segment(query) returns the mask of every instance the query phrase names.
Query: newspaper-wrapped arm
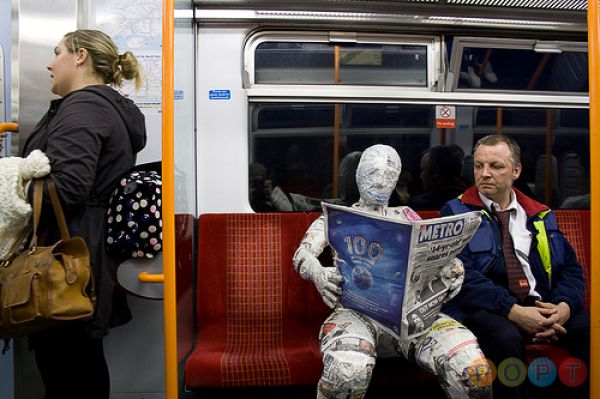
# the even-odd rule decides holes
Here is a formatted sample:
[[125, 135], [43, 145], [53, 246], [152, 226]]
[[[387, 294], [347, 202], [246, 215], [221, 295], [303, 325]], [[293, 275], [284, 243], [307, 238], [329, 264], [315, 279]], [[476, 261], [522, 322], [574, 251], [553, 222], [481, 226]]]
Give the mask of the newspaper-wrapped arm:
[[315, 285], [326, 305], [331, 308], [335, 307], [342, 292], [340, 285], [343, 279], [336, 266], [324, 267], [318, 259], [318, 257], [328, 245], [325, 235], [324, 226], [324, 216], [321, 216], [312, 223], [301, 242], [293, 257], [293, 263], [296, 270], [303, 278], [312, 281]]

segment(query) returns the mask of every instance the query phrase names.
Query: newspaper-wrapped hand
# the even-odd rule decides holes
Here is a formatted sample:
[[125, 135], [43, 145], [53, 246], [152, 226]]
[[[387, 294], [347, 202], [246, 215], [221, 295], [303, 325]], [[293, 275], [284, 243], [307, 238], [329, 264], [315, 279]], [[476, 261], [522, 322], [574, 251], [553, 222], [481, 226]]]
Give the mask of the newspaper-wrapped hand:
[[444, 302], [446, 302], [455, 297], [459, 292], [463, 283], [464, 279], [464, 269], [462, 261], [458, 258], [454, 258], [443, 267], [440, 273], [440, 277], [447, 283], [449, 283], [449, 287], [448, 294]]
[[305, 257], [300, 265], [300, 274], [304, 277], [311, 280], [315, 285], [327, 306], [334, 308], [342, 291], [340, 285], [343, 280], [343, 278], [336, 267], [323, 267], [319, 261], [313, 257]]
[[343, 280], [343, 278], [336, 267], [322, 267], [321, 272], [314, 275], [312, 280], [316, 286], [324, 301], [327, 306], [333, 309], [336, 305], [342, 292], [340, 285]]

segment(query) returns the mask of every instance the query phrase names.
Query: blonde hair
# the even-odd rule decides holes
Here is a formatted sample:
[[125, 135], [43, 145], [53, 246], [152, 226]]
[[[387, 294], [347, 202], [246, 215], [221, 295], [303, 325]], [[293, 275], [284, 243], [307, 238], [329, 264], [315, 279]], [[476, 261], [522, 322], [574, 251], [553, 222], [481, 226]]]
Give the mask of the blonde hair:
[[102, 32], [97, 30], [77, 30], [64, 35], [64, 45], [70, 53], [74, 53], [83, 48], [88, 51], [93, 71], [101, 76], [106, 84], [111, 84], [116, 87], [121, 87], [125, 80], [134, 80], [136, 90], [141, 87], [143, 78], [141, 68], [135, 56], [129, 51], [119, 55], [118, 49], [114, 42], [109, 36]]

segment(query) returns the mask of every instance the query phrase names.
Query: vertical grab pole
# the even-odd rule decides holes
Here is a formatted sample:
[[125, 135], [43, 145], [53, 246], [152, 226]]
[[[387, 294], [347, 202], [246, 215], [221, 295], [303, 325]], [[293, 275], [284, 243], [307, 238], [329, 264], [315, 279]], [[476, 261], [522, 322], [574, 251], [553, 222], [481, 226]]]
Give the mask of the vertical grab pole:
[[591, 244], [590, 281], [590, 333], [591, 337], [590, 350], [590, 372], [589, 376], [590, 386], [590, 398], [596, 398], [600, 396], [600, 374], [599, 370], [600, 364], [600, 275], [600, 265], [600, 251], [592, 244], [599, 242], [600, 238], [600, 171], [600, 118], [600, 79], [598, 75], [600, 71], [600, 34], [598, 1], [588, 1], [588, 51], [589, 73], [590, 125], [590, 175], [591, 197]]
[[553, 170], [553, 132], [554, 110], [549, 108], [546, 112], [546, 128], [545, 151], [546, 156], [544, 168], [545, 174], [544, 199], [544, 203], [550, 205], [551, 203], [552, 193], [554, 189]]
[[499, 107], [497, 107], [496, 112], [496, 129], [495, 133], [498, 134], [502, 134], [503, 130], [503, 108]]
[[[334, 106], [334, 120], [333, 143], [333, 164], [332, 168], [333, 180], [332, 197], [337, 199], [339, 192], [339, 140], [341, 117], [341, 105], [337, 102]], [[340, 51], [340, 46], [335, 44], [334, 49], [334, 84], [339, 84], [339, 73]]]
[[163, 0], [162, 6], [162, 176], [163, 180], [162, 205], [163, 234], [164, 315], [165, 369], [166, 393], [166, 399], [177, 399], [178, 395], [176, 308], [175, 251], [174, 208], [174, 73], [174, 0]]

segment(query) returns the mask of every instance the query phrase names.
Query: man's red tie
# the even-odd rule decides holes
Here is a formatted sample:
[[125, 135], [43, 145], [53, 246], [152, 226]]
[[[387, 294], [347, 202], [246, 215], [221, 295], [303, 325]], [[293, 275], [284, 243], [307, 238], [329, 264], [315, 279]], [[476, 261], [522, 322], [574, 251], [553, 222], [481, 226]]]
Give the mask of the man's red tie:
[[517, 258], [514, 247], [512, 238], [509, 232], [509, 227], [510, 211], [502, 211], [496, 213], [501, 229], [503, 242], [502, 246], [503, 250], [506, 270], [508, 278], [508, 288], [521, 302], [528, 296], [529, 290], [529, 284], [522, 266]]

